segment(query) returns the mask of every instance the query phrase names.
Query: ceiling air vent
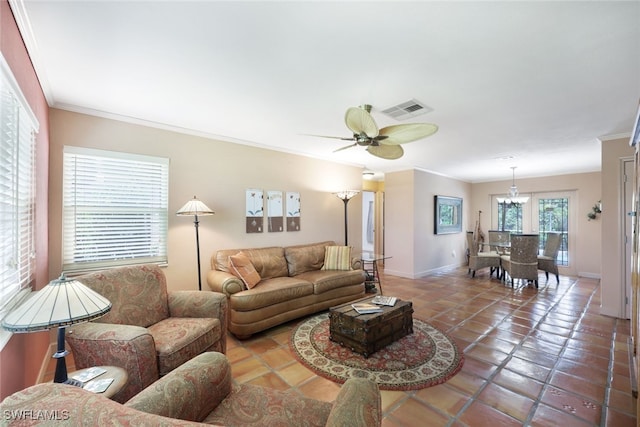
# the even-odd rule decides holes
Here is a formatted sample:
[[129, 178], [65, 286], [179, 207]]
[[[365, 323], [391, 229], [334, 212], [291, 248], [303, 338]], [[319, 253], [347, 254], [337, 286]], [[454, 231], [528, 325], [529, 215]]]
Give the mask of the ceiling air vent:
[[382, 112], [392, 118], [400, 121], [415, 117], [430, 112], [434, 110], [419, 101], [412, 99], [410, 101], [404, 102], [389, 108], [382, 110]]

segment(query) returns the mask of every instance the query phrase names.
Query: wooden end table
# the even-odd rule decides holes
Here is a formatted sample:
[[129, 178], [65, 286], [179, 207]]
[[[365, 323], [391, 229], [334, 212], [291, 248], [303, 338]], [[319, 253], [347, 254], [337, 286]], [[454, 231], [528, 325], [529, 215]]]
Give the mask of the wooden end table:
[[[85, 385], [101, 379], [113, 378], [113, 382], [109, 386], [104, 392], [97, 393], [109, 398], [113, 397], [116, 394], [128, 383], [128, 373], [122, 368], [114, 366], [101, 366], [98, 368], [102, 368], [106, 370], [106, 372], [87, 382]], [[86, 368], [69, 373], [67, 377], [71, 378], [92, 368]]]

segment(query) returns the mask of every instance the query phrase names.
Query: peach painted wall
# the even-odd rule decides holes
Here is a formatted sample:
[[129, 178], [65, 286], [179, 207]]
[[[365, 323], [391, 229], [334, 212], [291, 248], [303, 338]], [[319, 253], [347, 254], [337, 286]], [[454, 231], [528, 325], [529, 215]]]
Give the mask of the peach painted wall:
[[[624, 229], [624, 222], [628, 217], [624, 209], [622, 179], [623, 171], [622, 159], [633, 160], [634, 150], [629, 144], [629, 138], [602, 141], [602, 171], [601, 188], [603, 211], [598, 222], [601, 228], [602, 236], [607, 236], [599, 246], [602, 250], [601, 301], [601, 313], [621, 318], [626, 316], [625, 298], [626, 292], [624, 287], [625, 283], [624, 258], [625, 254]], [[633, 176], [629, 176], [629, 182], [633, 183]], [[628, 295], [630, 303], [632, 295]]]
[[[333, 240], [340, 244], [344, 242], [344, 203], [330, 192], [346, 189], [362, 189], [362, 168], [344, 165], [266, 149], [237, 144], [119, 121], [61, 110], [51, 109], [50, 218], [50, 275], [59, 274], [61, 269], [62, 161], [63, 146], [68, 145], [134, 153], [169, 158], [169, 202], [168, 265], [165, 271], [170, 289], [197, 289], [196, 251], [193, 218], [173, 215], [181, 206], [195, 195], [217, 213], [213, 216], [201, 217], [199, 227], [203, 289], [208, 289], [205, 278], [210, 268], [210, 258], [217, 249], [282, 246], [328, 240]], [[297, 191], [301, 196], [301, 230], [297, 232], [268, 232], [247, 234], [245, 228], [245, 190], [254, 188], [266, 190]], [[361, 222], [362, 203], [361, 196], [357, 196], [348, 204], [349, 224], [349, 245], [360, 248], [362, 239]]]
[[[470, 214], [471, 184], [458, 180], [419, 170], [410, 170], [385, 174], [385, 255], [392, 257], [385, 262], [385, 272], [404, 277], [413, 278], [422, 277], [442, 269], [460, 266], [466, 262], [466, 237], [464, 233], [470, 225]], [[463, 198], [463, 221], [461, 233], [434, 235], [434, 195], [458, 197]]]
[[[20, 35], [9, 5], [6, 0], [0, 0], [0, 49], [30, 106], [39, 121], [39, 130], [36, 153], [37, 164], [36, 191], [37, 195], [35, 207], [36, 223], [36, 267], [34, 289], [40, 289], [49, 282], [48, 263], [48, 195], [49, 131], [48, 106]], [[4, 348], [0, 349], [0, 399], [18, 390], [35, 383], [44, 360], [48, 358], [49, 335], [46, 331], [32, 334], [14, 334]]]
[[414, 206], [414, 184], [415, 176], [412, 170], [385, 174], [385, 211], [384, 215], [385, 227], [385, 254], [392, 257], [384, 262], [386, 273], [410, 278], [414, 278], [414, 219], [415, 215]]

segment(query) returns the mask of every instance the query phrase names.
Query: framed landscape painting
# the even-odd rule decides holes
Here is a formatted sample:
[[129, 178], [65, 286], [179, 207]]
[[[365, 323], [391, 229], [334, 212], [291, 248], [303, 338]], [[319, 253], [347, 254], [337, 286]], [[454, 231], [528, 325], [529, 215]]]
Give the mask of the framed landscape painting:
[[457, 197], [439, 196], [434, 196], [435, 217], [434, 234], [443, 234], [460, 233], [462, 230], [462, 199]]

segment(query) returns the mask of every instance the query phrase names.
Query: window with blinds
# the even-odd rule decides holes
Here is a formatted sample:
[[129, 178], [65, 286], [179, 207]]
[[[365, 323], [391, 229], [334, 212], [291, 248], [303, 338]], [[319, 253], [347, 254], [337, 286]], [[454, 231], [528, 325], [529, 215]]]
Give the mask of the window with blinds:
[[168, 193], [168, 159], [124, 153], [65, 146], [64, 150], [63, 175], [63, 271], [67, 273], [80, 272], [131, 264], [152, 263], [163, 264], [167, 262]]
[[34, 229], [35, 193], [35, 135], [38, 130], [38, 123], [2, 55], [0, 55], [0, 272], [0, 320], [17, 299], [16, 296], [29, 289], [32, 284], [35, 268]]

